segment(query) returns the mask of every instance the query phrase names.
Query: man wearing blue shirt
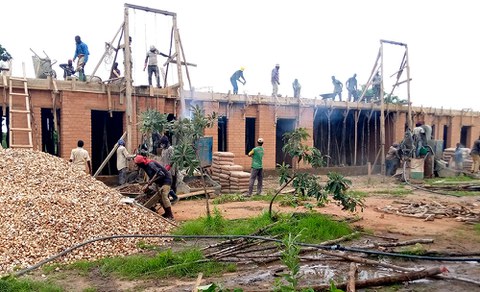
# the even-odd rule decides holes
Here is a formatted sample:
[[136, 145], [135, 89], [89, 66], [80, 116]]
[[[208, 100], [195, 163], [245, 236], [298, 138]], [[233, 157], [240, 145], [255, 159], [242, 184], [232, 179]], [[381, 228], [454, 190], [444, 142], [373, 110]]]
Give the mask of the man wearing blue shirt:
[[244, 68], [245, 67], [241, 67], [240, 69], [234, 72], [230, 79], [231, 83], [233, 87], [233, 94], [238, 94], [238, 86], [237, 81], [240, 81], [244, 86], [246, 82], [246, 81], [243, 74]]
[[73, 60], [73, 62], [75, 61], [78, 56], [77, 68], [75, 70], [79, 72], [79, 79], [82, 81], [86, 81], [86, 77], [84, 71], [85, 66], [88, 60], [89, 53], [88, 48], [88, 47], [83, 41], [82, 43], [81, 39], [79, 35], [75, 36], [76, 48]]

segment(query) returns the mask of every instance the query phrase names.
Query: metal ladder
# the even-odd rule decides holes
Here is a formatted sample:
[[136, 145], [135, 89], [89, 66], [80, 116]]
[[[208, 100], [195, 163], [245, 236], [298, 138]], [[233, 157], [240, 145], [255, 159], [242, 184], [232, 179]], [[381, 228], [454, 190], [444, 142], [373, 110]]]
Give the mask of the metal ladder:
[[[29, 149], [33, 150], [32, 118], [30, 99], [28, 91], [27, 80], [24, 73], [24, 78], [9, 77], [9, 119], [10, 123], [9, 132], [9, 148], [22, 148]], [[15, 117], [23, 115], [21, 114], [26, 115], [26, 123], [23, 127], [18, 125], [19, 124], [18, 119], [14, 124]], [[21, 109], [16, 101], [15, 105], [19, 108], [14, 108], [14, 99], [18, 98], [25, 98], [25, 106]], [[23, 84], [23, 91], [18, 92], [18, 89], [14, 88], [14, 82]], [[28, 141], [28, 144], [15, 144], [15, 141], [20, 139]], [[26, 139], [21, 138], [26, 136]]]

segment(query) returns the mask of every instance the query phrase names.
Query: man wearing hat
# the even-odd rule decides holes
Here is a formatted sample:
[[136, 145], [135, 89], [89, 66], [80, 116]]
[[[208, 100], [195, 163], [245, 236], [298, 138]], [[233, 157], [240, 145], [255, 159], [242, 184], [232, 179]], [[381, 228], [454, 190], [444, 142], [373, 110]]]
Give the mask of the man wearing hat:
[[245, 85], [246, 81], [244, 77], [243, 72], [245, 68], [244, 67], [240, 67], [240, 69], [234, 72], [230, 79], [231, 83], [233, 87], [233, 94], [238, 94], [238, 86], [237, 81], [238, 81], [244, 85]]
[[273, 97], [277, 97], [278, 95], [278, 85], [280, 85], [279, 78], [279, 71], [280, 65], [278, 64], [276, 64], [274, 68], [273, 70], [272, 68], [271, 78], [272, 88], [273, 86], [272, 95]]
[[149, 51], [147, 51], [143, 70], [144, 72], [147, 67], [147, 63], [148, 65], [148, 80], [150, 87], [152, 84], [152, 76], [155, 72], [157, 87], [161, 88], [160, 84], [158, 63], [157, 56], [158, 55], [160, 55], [168, 58], [169, 56], [159, 51], [152, 44]]
[[263, 159], [264, 153], [263, 142], [263, 138], [259, 138], [257, 141], [258, 146], [252, 149], [248, 154], [249, 157], [252, 157], [251, 173], [250, 177], [249, 184], [248, 196], [251, 196], [253, 191], [253, 187], [256, 179], [258, 178], [257, 189], [257, 193], [259, 196], [262, 192], [263, 182]]
[[129, 154], [129, 153], [125, 146], [125, 141], [121, 138], [117, 143], [119, 145], [116, 152], [117, 160], [117, 169], [119, 173], [118, 177], [118, 181], [119, 185], [122, 185], [126, 183], [126, 179], [128, 168], [127, 160], [129, 159], [133, 159], [135, 157], [134, 153], [133, 155]]
[[165, 212], [162, 217], [172, 220], [174, 219], [171, 207], [171, 203], [168, 197], [168, 193], [170, 192], [172, 181], [172, 177], [168, 170], [159, 163], [157, 161], [151, 160], [146, 157], [142, 155], [136, 155], [134, 159], [135, 164], [140, 168], [143, 169], [149, 178], [149, 182], [148, 186], [153, 185], [155, 190], [155, 194], [144, 204], [145, 207], [155, 211], [155, 206], [159, 201], [163, 208]]

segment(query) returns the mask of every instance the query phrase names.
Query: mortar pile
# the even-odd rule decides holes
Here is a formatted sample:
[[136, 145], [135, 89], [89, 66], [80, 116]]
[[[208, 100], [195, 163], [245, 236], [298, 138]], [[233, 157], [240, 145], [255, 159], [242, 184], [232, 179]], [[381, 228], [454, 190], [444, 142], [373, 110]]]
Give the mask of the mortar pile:
[[[160, 234], [167, 233], [170, 227], [151, 212], [138, 206], [121, 203], [122, 195], [87, 174], [73, 170], [68, 161], [42, 152], [13, 149], [0, 149], [0, 274], [10, 272], [15, 268], [25, 268], [76, 244], [97, 237], [119, 234]], [[82, 259], [92, 260], [107, 256], [131, 254], [138, 251], [136, 244], [139, 239], [116, 239], [105, 241], [99, 241], [76, 250], [61, 259], [65, 262]], [[161, 244], [164, 239], [147, 239], [150, 244]]]

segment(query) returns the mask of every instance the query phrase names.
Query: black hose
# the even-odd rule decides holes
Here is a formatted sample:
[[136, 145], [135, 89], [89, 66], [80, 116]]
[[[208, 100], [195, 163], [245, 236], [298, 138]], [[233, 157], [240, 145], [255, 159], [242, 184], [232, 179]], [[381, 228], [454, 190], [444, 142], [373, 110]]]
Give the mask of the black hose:
[[[262, 236], [246, 235], [169, 235], [155, 234], [151, 235], [147, 234], [128, 234], [124, 235], [116, 235], [94, 238], [73, 246], [53, 256], [43, 260], [36, 264], [25, 269], [13, 273], [13, 276], [17, 277], [25, 274], [74, 250], [94, 242], [99, 241], [122, 238], [171, 238], [194, 239], [234, 239], [239, 238], [254, 239], [273, 242], [281, 243], [282, 240]], [[340, 245], [325, 245], [302, 243], [295, 243], [299, 246], [310, 247], [327, 250], [337, 250], [346, 251], [376, 255], [416, 259], [438, 261], [470, 262], [475, 261], [480, 262], [480, 258], [448, 257], [438, 257], [414, 255], [394, 253], [382, 252], [357, 248], [344, 247]]]

